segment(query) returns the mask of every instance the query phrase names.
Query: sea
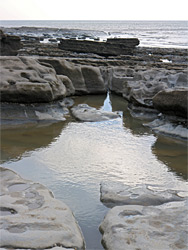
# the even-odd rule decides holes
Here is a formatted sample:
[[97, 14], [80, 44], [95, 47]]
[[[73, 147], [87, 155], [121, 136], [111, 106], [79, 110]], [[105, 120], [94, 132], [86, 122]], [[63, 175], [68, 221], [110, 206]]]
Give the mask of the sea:
[[114, 37], [121, 38], [130, 38], [135, 37], [140, 40], [140, 46], [145, 47], [152, 47], [183, 48], [188, 49], [188, 21], [109, 21], [92, 20], [85, 21], [77, 20], [57, 20], [59, 21], [51, 20], [5, 20], [0, 20], [0, 26], [8, 28], [13, 27], [41, 27], [56, 28], [64, 30], [64, 35], [67, 35], [67, 31], [70, 31], [75, 37], [81, 36], [98, 38], [103, 40]]

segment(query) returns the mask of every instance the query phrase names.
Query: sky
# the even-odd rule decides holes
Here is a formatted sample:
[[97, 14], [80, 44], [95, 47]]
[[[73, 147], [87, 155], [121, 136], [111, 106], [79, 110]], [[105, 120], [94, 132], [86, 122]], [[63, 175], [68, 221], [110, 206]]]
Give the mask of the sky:
[[188, 6], [188, 0], [0, 0], [0, 20], [188, 20], [188, 16], [187, 12]]

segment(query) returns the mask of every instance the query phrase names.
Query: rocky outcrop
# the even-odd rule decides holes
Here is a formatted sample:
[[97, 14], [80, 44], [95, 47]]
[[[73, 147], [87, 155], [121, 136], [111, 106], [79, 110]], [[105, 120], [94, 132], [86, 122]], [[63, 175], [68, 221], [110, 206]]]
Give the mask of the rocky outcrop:
[[107, 121], [105, 120], [115, 119], [119, 118], [119, 115], [117, 113], [105, 111], [103, 110], [98, 110], [95, 108], [91, 107], [86, 104], [79, 104], [79, 105], [72, 108], [71, 110], [72, 114], [76, 119], [80, 121], [90, 122]]
[[18, 50], [22, 48], [21, 40], [20, 37], [16, 36], [15, 36], [4, 34], [2, 30], [0, 30], [0, 55], [4, 56], [11, 55], [9, 56], [14, 56], [18, 54]]
[[[77, 65], [68, 61], [64, 59], [52, 58], [44, 59], [46, 58], [39, 58], [39, 62], [44, 62], [49, 64], [52, 65], [55, 70], [57, 75], [64, 75], [70, 79], [71, 83], [66, 84], [70, 86], [68, 91], [72, 94], [80, 95], [83, 94], [101, 94], [106, 93], [106, 87], [100, 71], [99, 67], [90, 66], [86, 65]], [[68, 78], [66, 82], [65, 80], [65, 86], [67, 81], [69, 81]]]
[[54, 69], [48, 65], [41, 65], [36, 59], [29, 57], [0, 57], [1, 69], [0, 89], [1, 97], [1, 101], [4, 102], [32, 103], [39, 102], [49, 102], [54, 100], [61, 99], [66, 96], [66, 89], [62, 81], [62, 78], [58, 77]]
[[155, 69], [140, 68], [138, 67], [134, 69], [130, 68], [122, 67], [113, 67], [109, 73], [109, 86], [110, 90], [118, 94], [123, 96], [126, 100], [136, 105], [140, 106], [151, 107], [153, 108], [153, 97], [158, 93], [163, 90], [174, 88], [174, 86], [181, 88], [181, 87], [186, 88], [187, 84], [187, 72], [185, 69], [182, 73], [178, 73], [172, 70], [160, 69]]
[[85, 246], [83, 237], [79, 227], [69, 207], [62, 202], [55, 199], [50, 191], [42, 185], [37, 183], [23, 179], [13, 171], [4, 168], [0, 168], [1, 178], [1, 205], [0, 209], [1, 213], [1, 230], [0, 228], [1, 239], [0, 246], [3, 247], [13, 248], [48, 249], [58, 246], [67, 249], [73, 248], [74, 249], [81, 250], [85, 249]]
[[105, 248], [109, 250], [133, 250], [137, 249], [144, 250], [157, 250], [161, 249], [170, 250], [176, 250], [180, 249], [185, 250], [187, 249], [188, 241], [187, 222], [188, 208], [188, 204], [187, 200], [182, 202], [174, 202], [168, 203], [158, 206], [149, 206], [133, 205], [117, 206], [111, 209], [105, 217], [104, 220], [100, 226], [100, 230], [103, 234], [102, 242]]
[[109, 39], [108, 38], [106, 42], [97, 42], [85, 40], [67, 39], [61, 39], [59, 44], [58, 47], [63, 50], [74, 51], [72, 52], [83, 53], [92, 53], [104, 56], [111, 56], [124, 55], [131, 54], [135, 46], [139, 45], [139, 40], [136, 38], [112, 38], [114, 39]]
[[186, 118], [188, 117], [188, 88], [186, 89], [169, 89], [161, 91], [154, 96], [152, 100], [153, 102], [154, 107], [161, 112], [164, 113], [180, 116]]

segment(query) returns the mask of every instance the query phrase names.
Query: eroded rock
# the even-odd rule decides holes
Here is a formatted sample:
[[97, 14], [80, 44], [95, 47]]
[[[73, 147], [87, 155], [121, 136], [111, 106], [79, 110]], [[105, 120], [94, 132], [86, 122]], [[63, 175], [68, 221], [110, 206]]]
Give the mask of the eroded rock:
[[172, 190], [160, 190], [160, 187], [156, 187], [149, 185], [144, 184], [142, 185], [136, 185], [135, 187], [131, 187], [127, 185], [118, 183], [101, 183], [101, 186], [100, 191], [101, 195], [100, 199], [105, 205], [109, 207], [113, 207], [119, 205], [140, 205], [145, 206], [160, 205], [164, 203], [175, 201], [181, 201], [185, 199], [183, 197], [178, 195], [178, 191]]
[[100, 226], [100, 230], [103, 235], [102, 241], [105, 249], [112, 250], [133, 250], [137, 249], [142, 250], [157, 250], [161, 249], [170, 250], [176, 250], [181, 249], [186, 250], [188, 243], [188, 222], [188, 201], [181, 202], [172, 202], [168, 203], [158, 206], [149, 206], [133, 205], [117, 206], [111, 209], [105, 217], [104, 220]]
[[80, 229], [69, 207], [62, 202], [55, 199], [50, 191], [42, 185], [37, 183], [23, 179], [13, 171], [0, 167], [1, 179], [1, 210], [3, 213], [1, 217], [1, 227], [0, 231], [1, 237], [0, 247], [19, 248], [44, 249], [59, 246], [66, 248], [71, 248], [79, 250], [85, 249], [84, 240]]
[[149, 107], [153, 107], [153, 97], [158, 93], [163, 90], [174, 88], [174, 86], [178, 86], [178, 88], [185, 88], [187, 85], [186, 71], [179, 73], [175, 72], [177, 71], [162, 69], [157, 69], [155, 68], [151, 69], [143, 68], [145, 69], [138, 68], [133, 69], [124, 67], [113, 67], [111, 72], [109, 82], [109, 86], [110, 90], [116, 93], [121, 95], [128, 101], [137, 105], [142, 106]]
[[[69, 79], [64, 79], [65, 84], [66, 88], [68, 88], [71, 94], [81, 95], [84, 94], [101, 94], [106, 93], [106, 87], [100, 71], [100, 69], [101, 68], [88, 65], [77, 65], [64, 59], [54, 58], [39, 58], [39, 62], [44, 62], [49, 64], [52, 65], [58, 75], [63, 75], [67, 77]], [[68, 81], [72, 82], [67, 84], [67, 80]]]
[[0, 87], [1, 97], [1, 101], [8, 102], [28, 103], [41, 102], [49, 102], [55, 100], [60, 99], [66, 96], [66, 89], [62, 81], [62, 79], [57, 76], [55, 70], [51, 67], [46, 66], [40, 64], [36, 59], [29, 57], [0, 57], [1, 70]]
[[115, 119], [120, 117], [118, 113], [105, 111], [101, 110], [97, 110], [96, 108], [91, 107], [86, 104], [79, 104], [79, 105], [72, 108], [71, 110], [73, 115], [76, 119], [80, 121], [93, 122], [104, 121], [112, 119]]
[[152, 100], [153, 102], [154, 107], [160, 111], [160, 112], [170, 114], [177, 115], [186, 118], [188, 117], [188, 88], [184, 89], [169, 89], [161, 91], [154, 96]]

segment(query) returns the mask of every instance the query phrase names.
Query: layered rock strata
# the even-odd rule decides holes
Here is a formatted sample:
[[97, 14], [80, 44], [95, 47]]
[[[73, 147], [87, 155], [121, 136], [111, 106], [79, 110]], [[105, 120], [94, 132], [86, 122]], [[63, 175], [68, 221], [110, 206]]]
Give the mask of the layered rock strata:
[[4, 168], [0, 168], [1, 178], [1, 205], [0, 209], [1, 213], [1, 227], [0, 231], [1, 239], [0, 246], [5, 248], [36, 249], [52, 249], [56, 246], [65, 248], [66, 249], [74, 249], [81, 250], [85, 249], [85, 243], [80, 229], [70, 209], [62, 202], [55, 199], [50, 191], [42, 185], [34, 182], [23, 179], [17, 174], [10, 170]]
[[59, 45], [57, 46], [61, 49], [75, 52], [80, 53], [93, 53], [99, 55], [106, 56], [110, 56], [125, 55], [132, 54], [132, 52], [135, 47], [135, 46], [139, 45], [139, 40], [136, 38], [115, 38], [113, 39], [109, 39], [108, 38], [106, 42], [98, 42], [85, 40], [67, 39], [61, 39]]

